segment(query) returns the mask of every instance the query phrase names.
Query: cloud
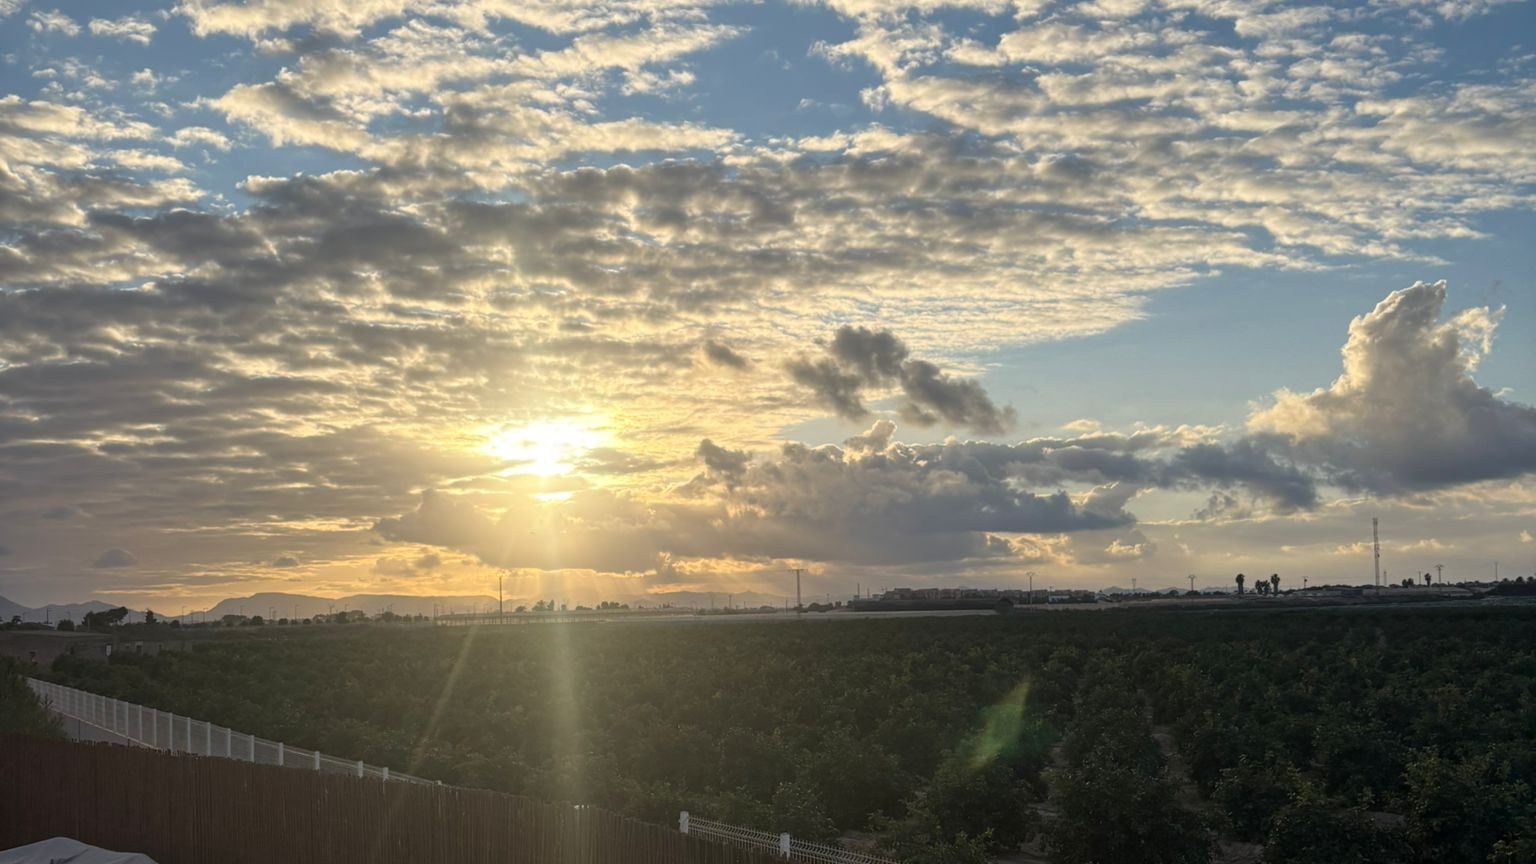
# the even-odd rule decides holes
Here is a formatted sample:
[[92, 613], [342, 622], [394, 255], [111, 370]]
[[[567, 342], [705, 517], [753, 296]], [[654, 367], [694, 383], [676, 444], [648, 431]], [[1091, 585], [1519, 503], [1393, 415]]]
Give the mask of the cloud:
[[952, 426], [969, 428], [981, 434], [999, 435], [1013, 425], [1016, 419], [1012, 408], [999, 409], [976, 381], [953, 378], [928, 361], [909, 359], [910, 352], [905, 343], [888, 330], [872, 331], [867, 328], [845, 325], [839, 328], [826, 348], [827, 357], [815, 359], [800, 357], [785, 364], [793, 381], [811, 389], [820, 402], [844, 418], [860, 421], [870, 413], [862, 402], [864, 388], [888, 388], [897, 384], [908, 400], [901, 410], [904, 419], [927, 427], [942, 422]]
[[706, 357], [713, 363], [717, 365], [739, 370], [745, 369], [750, 365], [750, 361], [727, 346], [714, 340], [708, 340], [703, 343], [703, 350]]
[[71, 37], [77, 36], [81, 31], [80, 25], [68, 16], [56, 10], [34, 11], [28, 19], [29, 26], [38, 33], [56, 32]]
[[118, 19], [92, 19], [87, 26], [93, 35], [130, 41], [143, 45], [149, 45], [156, 30], [155, 24], [139, 16], [128, 16]]
[[178, 129], [169, 139], [172, 146], [178, 148], [194, 146], [205, 146], [222, 151], [228, 151], [231, 145], [227, 137], [220, 133], [206, 127], [195, 126]]
[[1293, 465], [1282, 462], [1266, 448], [1263, 441], [1241, 440], [1227, 445], [1212, 443], [1195, 445], [1181, 450], [1176, 457], [1174, 465], [1192, 479], [1224, 489], [1240, 484], [1271, 502], [1281, 512], [1310, 509], [1318, 504], [1318, 495], [1314, 480], [1305, 472]]
[[272, 567], [282, 569], [298, 567], [301, 563], [298, 558], [291, 556], [280, 556], [272, 562]]
[[1303, 394], [1282, 390], [1274, 394], [1273, 404], [1257, 409], [1247, 420], [1251, 432], [1275, 437], [1296, 461], [1317, 467], [1333, 482], [1350, 489], [1389, 494], [1441, 488], [1484, 480], [1514, 478], [1536, 470], [1536, 408], [1501, 399], [1472, 380], [1479, 361], [1490, 349], [1501, 311], [1473, 307], [1440, 321], [1446, 297], [1446, 282], [1416, 284], [1391, 293], [1368, 314], [1353, 319], [1343, 351], [1343, 372], [1329, 387]]
[[119, 568], [132, 567], [138, 563], [136, 557], [129, 552], [121, 548], [111, 548], [101, 553], [94, 561], [92, 566], [96, 568]]

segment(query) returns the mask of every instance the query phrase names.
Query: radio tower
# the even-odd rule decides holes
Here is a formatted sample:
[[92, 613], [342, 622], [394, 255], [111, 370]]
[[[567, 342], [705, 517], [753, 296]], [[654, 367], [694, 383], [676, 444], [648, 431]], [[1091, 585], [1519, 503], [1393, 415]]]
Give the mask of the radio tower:
[[1379, 520], [1373, 516], [1372, 522], [1373, 528], [1374, 583], [1375, 586], [1379, 591], [1381, 579], [1380, 562], [1381, 555], [1379, 537]]

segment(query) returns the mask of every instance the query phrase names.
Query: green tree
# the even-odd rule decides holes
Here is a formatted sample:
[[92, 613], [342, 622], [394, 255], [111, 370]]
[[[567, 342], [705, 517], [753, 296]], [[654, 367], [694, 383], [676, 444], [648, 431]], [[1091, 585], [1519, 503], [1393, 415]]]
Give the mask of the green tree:
[[1248, 842], [1261, 842], [1271, 829], [1275, 815], [1290, 802], [1300, 789], [1300, 777], [1295, 768], [1272, 760], [1255, 760], [1243, 754], [1235, 766], [1222, 771], [1212, 793], [1212, 798], [1238, 839]]
[[1330, 802], [1309, 798], [1292, 803], [1276, 815], [1264, 851], [1264, 864], [1402, 864], [1408, 860], [1409, 849], [1398, 831], [1380, 825], [1362, 810], [1342, 807]]
[[46, 709], [29, 686], [21, 662], [13, 658], [0, 655], [0, 734], [21, 734], [48, 737], [63, 737], [62, 727], [58, 718]]
[[1506, 835], [1510, 827], [1533, 809], [1531, 790], [1525, 783], [1511, 779], [1508, 765], [1495, 762], [1488, 752], [1475, 754], [1461, 761], [1453, 762], [1432, 751], [1422, 753], [1407, 766], [1408, 837], [1426, 862], [1481, 862], [1489, 857], [1496, 842]]
[[828, 840], [837, 836], [837, 830], [827, 813], [826, 807], [816, 789], [807, 785], [791, 781], [780, 784], [774, 791], [771, 802], [771, 816], [776, 831], [787, 832], [797, 839], [816, 841]]

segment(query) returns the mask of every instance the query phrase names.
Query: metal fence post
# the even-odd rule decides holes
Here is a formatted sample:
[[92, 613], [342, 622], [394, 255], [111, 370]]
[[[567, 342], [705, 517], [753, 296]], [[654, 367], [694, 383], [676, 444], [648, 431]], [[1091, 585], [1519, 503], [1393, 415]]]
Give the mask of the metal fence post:
[[174, 729], [175, 725], [174, 721], [175, 717], [174, 713], [169, 713], [167, 723], [168, 730], [167, 743], [167, 750], [172, 753], [175, 753]]
[[232, 730], [226, 727], [224, 730], [224, 758], [232, 758]]
[[192, 742], [192, 719], [186, 716], [184, 725], [185, 731], [186, 752], [190, 754], [194, 752], [194, 746]]
[[276, 748], [277, 750], [277, 763], [280, 768], [285, 765], [285, 744], [282, 742], [277, 742]]
[[320, 751], [316, 750], [313, 753], [313, 768], [317, 771], [321, 770], [321, 755]]
[[789, 858], [791, 851], [791, 837], [789, 833], [783, 831], [779, 838], [779, 850], [782, 857]]
[[679, 832], [683, 834], [689, 834], [689, 815], [688, 811], [681, 811], [679, 817]]
[[205, 756], [213, 756], [212, 743], [212, 731], [213, 727], [211, 722], [205, 722]]
[[159, 714], [158, 709], [150, 708], [152, 746], [159, 749], [158, 732], [158, 722]]
[[364, 770], [365, 772], [364, 764], [362, 760], [358, 760], [356, 766], [357, 776], [360, 778], [364, 777]]
[[137, 734], [134, 739], [140, 743], [144, 743], [144, 727], [145, 709], [141, 703], [138, 707], [137, 727], [138, 725]]
[[382, 777], [383, 781], [388, 782], [390, 778], [390, 769], [386, 766], [382, 768]]
[[248, 740], [250, 757], [249, 761], [253, 763], [256, 761], [255, 738], [253, 734], [248, 734]]

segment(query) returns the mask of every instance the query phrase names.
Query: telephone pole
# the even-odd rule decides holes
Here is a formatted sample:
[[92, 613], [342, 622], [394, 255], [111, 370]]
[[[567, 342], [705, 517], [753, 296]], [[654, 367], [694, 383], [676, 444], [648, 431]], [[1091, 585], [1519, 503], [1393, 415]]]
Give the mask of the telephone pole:
[[1373, 534], [1374, 578], [1374, 585], [1379, 591], [1381, 583], [1381, 579], [1380, 560], [1381, 556], [1379, 538], [1379, 519], [1374, 516], [1372, 520]]
[[498, 573], [498, 623], [504, 623], [504, 604], [503, 583], [504, 573]]
[[1187, 576], [1190, 584], [1190, 591], [1192, 594], [1195, 590], [1194, 584], [1196, 576], [1193, 573]]

